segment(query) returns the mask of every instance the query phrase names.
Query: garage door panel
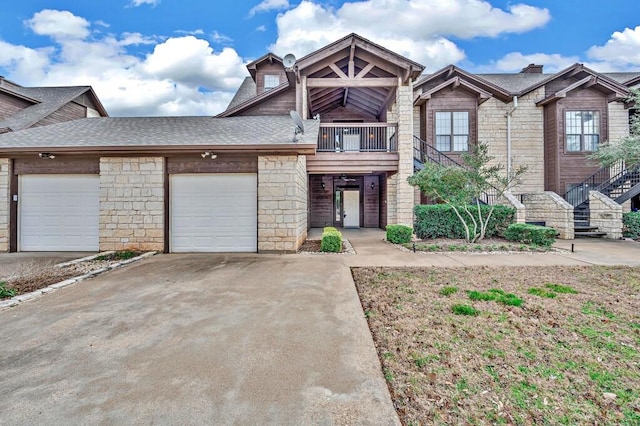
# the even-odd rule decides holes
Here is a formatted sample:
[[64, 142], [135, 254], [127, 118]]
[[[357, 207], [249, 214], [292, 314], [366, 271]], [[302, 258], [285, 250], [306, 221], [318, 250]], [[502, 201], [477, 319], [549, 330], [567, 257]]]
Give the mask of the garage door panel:
[[21, 175], [19, 179], [19, 247], [21, 251], [98, 251], [99, 247], [98, 225], [99, 221], [99, 177], [95, 175]]
[[171, 176], [171, 252], [257, 252], [257, 174], [188, 174]]

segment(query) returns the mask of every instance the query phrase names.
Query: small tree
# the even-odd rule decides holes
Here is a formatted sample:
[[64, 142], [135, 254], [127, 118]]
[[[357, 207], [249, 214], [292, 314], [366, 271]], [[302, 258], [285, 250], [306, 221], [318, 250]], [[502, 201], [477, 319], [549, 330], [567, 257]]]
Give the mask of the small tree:
[[488, 147], [482, 143], [472, 147], [470, 152], [463, 155], [465, 167], [447, 166], [431, 162], [425, 163], [422, 170], [408, 178], [409, 185], [418, 187], [423, 193], [429, 197], [437, 199], [451, 206], [464, 228], [466, 240], [470, 242], [480, 241], [485, 237], [487, 226], [494, 210], [493, 204], [484, 218], [482, 213], [480, 199], [484, 193], [491, 192], [498, 198], [502, 197], [508, 189], [518, 182], [526, 170], [526, 166], [520, 166], [508, 174], [503, 173], [503, 165], [488, 165], [492, 159], [488, 154]]
[[640, 163], [640, 90], [634, 88], [626, 101], [632, 102], [637, 113], [631, 118], [629, 135], [618, 142], [613, 144], [608, 143], [601, 145], [597, 151], [589, 156], [598, 161], [604, 167], [610, 166], [620, 161], [624, 161], [627, 167]]

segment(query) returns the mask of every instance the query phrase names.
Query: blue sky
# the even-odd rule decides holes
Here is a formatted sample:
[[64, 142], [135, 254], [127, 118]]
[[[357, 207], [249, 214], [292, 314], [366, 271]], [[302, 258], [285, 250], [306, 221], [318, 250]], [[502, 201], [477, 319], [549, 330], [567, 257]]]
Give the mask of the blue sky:
[[224, 109], [247, 73], [245, 64], [271, 50], [278, 54], [293, 53], [299, 57], [353, 31], [425, 65], [427, 73], [453, 63], [473, 72], [516, 72], [529, 63], [543, 64], [546, 72], [553, 72], [579, 61], [599, 71], [640, 70], [640, 0], [522, 0], [517, 2], [500, 0], [368, 0], [362, 1], [314, 0], [243, 0], [232, 2], [185, 0], [120, 0], [98, 1], [54, 0], [9, 1], [0, 10], [0, 75], [24, 85], [92, 85], [111, 115], [212, 115]]

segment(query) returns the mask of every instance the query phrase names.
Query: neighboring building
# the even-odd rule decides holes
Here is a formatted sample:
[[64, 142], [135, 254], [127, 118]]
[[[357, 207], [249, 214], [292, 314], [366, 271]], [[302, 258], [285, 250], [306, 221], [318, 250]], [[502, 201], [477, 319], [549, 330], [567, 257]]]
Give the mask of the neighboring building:
[[[543, 74], [541, 66], [531, 65], [518, 74], [475, 75], [452, 65], [422, 78], [423, 66], [353, 33], [284, 67], [282, 58], [270, 53], [247, 65], [249, 73], [227, 109], [216, 117], [176, 117], [83, 119], [0, 135], [0, 250], [103, 250], [133, 248], [171, 251], [203, 251], [294, 252], [304, 240], [308, 228], [325, 226], [382, 228], [391, 223], [413, 224], [413, 207], [421, 197], [405, 180], [426, 161], [455, 162], [471, 144], [486, 142], [494, 159], [510, 168], [527, 164], [527, 175], [507, 199], [519, 209], [519, 220], [545, 221], [559, 229], [563, 238], [574, 236], [574, 207], [585, 207], [597, 168], [586, 159], [586, 154], [605, 141], [614, 141], [628, 133], [629, 108], [624, 101], [631, 87], [640, 86], [640, 73], [601, 74], [577, 64], [553, 75]], [[626, 203], [640, 191], [638, 184], [622, 168], [613, 188], [599, 188], [615, 201], [593, 191], [591, 220], [613, 238], [619, 234], [620, 203]], [[304, 133], [298, 133], [288, 113], [295, 109], [303, 119]], [[610, 180], [610, 169], [597, 174], [599, 180]]]
[[0, 133], [12, 132], [29, 128], [43, 126], [76, 119], [90, 117], [107, 117], [107, 113], [90, 86], [53, 87], [23, 87], [0, 76]]

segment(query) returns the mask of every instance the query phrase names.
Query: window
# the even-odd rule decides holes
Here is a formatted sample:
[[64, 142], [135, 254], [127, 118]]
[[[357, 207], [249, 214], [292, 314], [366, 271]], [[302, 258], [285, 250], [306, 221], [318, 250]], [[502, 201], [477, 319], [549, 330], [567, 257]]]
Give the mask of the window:
[[469, 143], [469, 112], [435, 112], [435, 135], [436, 149], [440, 151], [467, 151]]
[[599, 143], [600, 120], [598, 111], [565, 111], [565, 118], [566, 140], [566, 150], [571, 152], [588, 151], [596, 151]]
[[279, 77], [279, 75], [270, 75], [266, 74], [268, 75], [264, 75], [264, 91], [267, 91], [272, 89], [280, 84]]

